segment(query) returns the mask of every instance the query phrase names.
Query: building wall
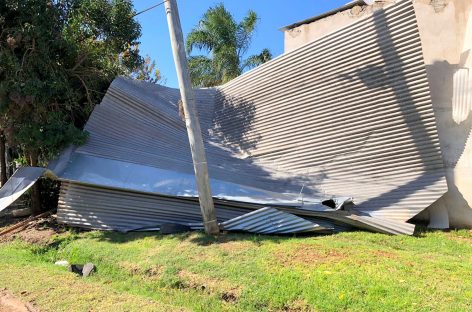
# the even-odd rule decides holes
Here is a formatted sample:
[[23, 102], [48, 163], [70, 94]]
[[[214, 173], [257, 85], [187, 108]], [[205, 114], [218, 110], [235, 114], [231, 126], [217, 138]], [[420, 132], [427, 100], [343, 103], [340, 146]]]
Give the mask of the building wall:
[[[472, 0], [413, 0], [417, 17], [434, 108], [449, 188], [449, 192], [418, 217], [425, 219], [429, 219], [433, 227], [472, 227], [472, 138], [471, 134], [472, 124]], [[313, 22], [285, 31], [285, 51], [288, 52], [335, 31], [372, 14], [383, 7], [393, 4], [397, 1], [383, 1], [372, 6], [357, 6], [353, 8]]]
[[284, 48], [285, 52], [289, 52], [317, 39], [321, 38], [327, 34], [351, 24], [359, 19], [371, 16], [374, 11], [382, 8], [384, 5], [376, 4], [371, 6], [363, 5], [356, 6], [351, 9], [343, 11], [308, 24], [304, 24], [294, 28], [284, 31]]

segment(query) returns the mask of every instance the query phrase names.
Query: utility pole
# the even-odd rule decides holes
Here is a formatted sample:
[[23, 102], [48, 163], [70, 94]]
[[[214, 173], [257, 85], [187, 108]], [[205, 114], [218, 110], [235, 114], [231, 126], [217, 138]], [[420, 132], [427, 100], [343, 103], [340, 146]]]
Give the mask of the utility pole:
[[164, 2], [174, 58], [185, 117], [186, 124], [192, 156], [200, 205], [206, 233], [211, 234], [219, 234], [219, 228], [215, 212], [209, 181], [208, 170], [204, 147], [200, 125], [196, 107], [194, 92], [191, 84], [188, 66], [177, 4], [176, 0], [168, 0]]

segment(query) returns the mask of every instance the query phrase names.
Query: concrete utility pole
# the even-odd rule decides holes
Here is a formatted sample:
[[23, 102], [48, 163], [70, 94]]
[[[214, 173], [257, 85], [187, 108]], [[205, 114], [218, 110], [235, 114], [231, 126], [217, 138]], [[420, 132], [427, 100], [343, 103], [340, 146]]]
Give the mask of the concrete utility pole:
[[201, 210], [204, 222], [205, 231], [209, 234], [219, 234], [219, 228], [215, 212], [209, 181], [208, 170], [201, 130], [196, 108], [194, 92], [192, 88], [190, 78], [180, 21], [176, 0], [168, 0], [164, 2], [166, 13], [170, 36], [176, 68], [185, 117], [186, 125], [191, 149]]

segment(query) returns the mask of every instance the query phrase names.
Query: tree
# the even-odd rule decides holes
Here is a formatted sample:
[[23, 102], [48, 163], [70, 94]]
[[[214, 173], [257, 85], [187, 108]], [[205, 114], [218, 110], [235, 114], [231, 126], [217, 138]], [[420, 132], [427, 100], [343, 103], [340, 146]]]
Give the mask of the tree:
[[156, 66], [156, 62], [150, 58], [147, 54], [143, 63], [132, 71], [128, 76], [134, 79], [140, 80], [156, 84], [159, 83], [165, 83], [165, 82], [161, 75], [160, 70]]
[[244, 57], [250, 45], [252, 37], [256, 27], [258, 19], [257, 14], [253, 11], [249, 11], [247, 15], [240, 23], [236, 23], [231, 13], [226, 10], [222, 3], [215, 7], [209, 8], [200, 21], [198, 25], [188, 34], [186, 45], [188, 55], [196, 48], [208, 52], [209, 56], [200, 55], [189, 57], [189, 68], [193, 86], [208, 87], [222, 84], [242, 74], [243, 71], [257, 66], [271, 59], [272, 55], [268, 49], [264, 49], [260, 54], [251, 56], [246, 59]]
[[[143, 58], [139, 55], [138, 40], [141, 34], [140, 25], [132, 18], [135, 12], [130, 1], [124, 0], [2, 0], [0, 5], [0, 131], [9, 146], [15, 146], [24, 160], [30, 165], [35, 166], [43, 164], [69, 144], [82, 144], [87, 136], [81, 130], [95, 104], [99, 103], [110, 83], [118, 75], [128, 73], [143, 64]], [[33, 209], [38, 210], [39, 199], [33, 196]], [[38, 189], [33, 189], [33, 194], [38, 193]]]

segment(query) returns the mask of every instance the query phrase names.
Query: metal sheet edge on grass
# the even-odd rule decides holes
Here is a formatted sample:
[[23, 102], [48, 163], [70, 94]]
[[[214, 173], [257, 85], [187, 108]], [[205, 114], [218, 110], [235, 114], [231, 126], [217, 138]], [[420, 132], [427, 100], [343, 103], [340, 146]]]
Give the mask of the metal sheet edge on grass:
[[321, 231], [325, 232], [334, 230], [319, 226], [319, 225], [289, 213], [277, 210], [277, 209], [269, 207], [265, 207], [249, 213], [221, 223], [220, 226], [222, 230], [237, 231], [241, 231], [264, 234], [284, 234]]

